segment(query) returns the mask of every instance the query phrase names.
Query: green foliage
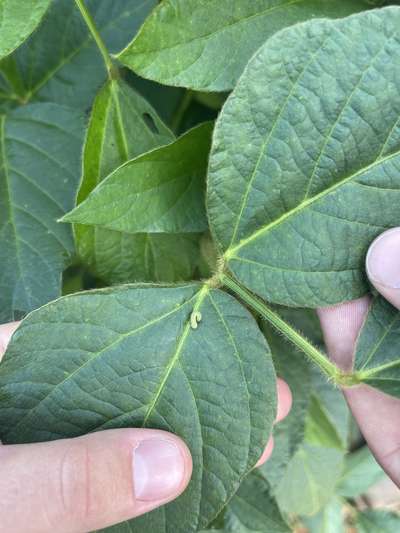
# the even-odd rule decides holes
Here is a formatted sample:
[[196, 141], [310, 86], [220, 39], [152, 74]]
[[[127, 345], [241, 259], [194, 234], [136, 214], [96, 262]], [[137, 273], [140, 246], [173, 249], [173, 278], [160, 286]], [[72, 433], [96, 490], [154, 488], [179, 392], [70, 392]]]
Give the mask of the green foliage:
[[[6, 443], [51, 440], [114, 427], [156, 427], [177, 433], [190, 445], [195, 469], [188, 489], [176, 501], [149, 514], [109, 529], [115, 532], [187, 533], [204, 530], [244, 533], [282, 533], [299, 520], [313, 533], [344, 531], [343, 506], [349, 506], [360, 531], [395, 531], [399, 517], [388, 513], [357, 512], [353, 503], [382, 473], [365, 448], [349, 455], [349, 411], [336, 385], [365, 383], [400, 397], [399, 313], [380, 298], [375, 298], [357, 342], [354, 373], [345, 374], [327, 359], [314, 308], [358, 297], [369, 291], [364, 269], [365, 254], [373, 238], [385, 229], [400, 224], [400, 69], [400, 7], [371, 8], [369, 0], [237, 0], [117, 0], [107, 2], [75, 0], [0, 2], [0, 322], [26, 317], [12, 339], [0, 368], [0, 439]], [[275, 448], [269, 463], [249, 475], [271, 435], [276, 408], [276, 373], [289, 383], [294, 397], [291, 415], [274, 429]]]
[[359, 533], [396, 533], [399, 531], [400, 523], [400, 518], [397, 514], [389, 512], [369, 510], [367, 510], [359, 514], [357, 524]]
[[[229, 0], [166, 0], [159, 5], [148, 18], [136, 38], [117, 56], [121, 62], [139, 74], [167, 85], [174, 85], [209, 91], [226, 91], [232, 89], [248, 61], [257, 49], [272, 35], [281, 29], [301, 21], [316, 17], [342, 17], [366, 8], [364, 0], [350, 0], [334, 2], [327, 0], [258, 0], [250, 2], [233, 2]], [[235, 56], [232, 61], [233, 49]]]
[[1, 37], [0, 46], [0, 58], [9, 54], [21, 44], [34, 30], [39, 23], [44, 14], [48, 8], [51, 0], [30, 0], [22, 2], [16, 2], [13, 0], [0, 0], [0, 33]]
[[[119, 289], [108, 289], [64, 297], [32, 313], [15, 335], [2, 368], [0, 380], [0, 423], [2, 440], [7, 443], [39, 441], [78, 435], [91, 431], [119, 427], [157, 427], [176, 432], [187, 442], [194, 460], [194, 471], [190, 486], [177, 502], [157, 512], [158, 531], [167, 520], [168, 530], [188, 532], [207, 525], [233, 495], [241, 480], [256, 463], [268, 438], [275, 412], [274, 374], [267, 344], [251, 315], [229, 295], [199, 283], [173, 288], [127, 286]], [[196, 329], [192, 329], [190, 318], [193, 312], [201, 312], [202, 320]], [[26, 388], [26, 379], [33, 384]]]

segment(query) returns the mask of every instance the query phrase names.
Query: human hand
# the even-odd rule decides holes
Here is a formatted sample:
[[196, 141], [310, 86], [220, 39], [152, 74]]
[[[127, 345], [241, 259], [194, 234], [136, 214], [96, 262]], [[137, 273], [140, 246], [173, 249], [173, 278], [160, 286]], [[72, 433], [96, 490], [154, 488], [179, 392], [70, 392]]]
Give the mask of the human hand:
[[[80, 533], [91, 531], [133, 518], [156, 508], [176, 498], [186, 487], [191, 476], [192, 464], [190, 452], [181, 439], [167, 432], [148, 429], [120, 429], [94, 433], [80, 438], [60, 440], [49, 443], [14, 445], [0, 445], [0, 533], [22, 532], [27, 533]], [[3, 355], [10, 338], [18, 323], [0, 326], [0, 360]]]
[[[156, 508], [176, 498], [186, 487], [191, 476], [192, 466], [190, 453], [185, 444], [177, 437], [167, 432], [147, 429], [120, 429], [94, 433], [80, 438], [60, 440], [49, 443], [18, 445], [0, 445], [0, 533], [13, 533], [21, 531], [25, 533], [77, 533], [91, 531], [133, 518]], [[292, 401], [290, 390], [285, 382], [277, 380], [278, 405], [276, 423], [289, 414]], [[0, 326], [0, 361], [14, 330], [18, 327], [18, 322]], [[273, 448], [272, 437], [257, 465], [263, 464], [271, 455]]]
[[[343, 392], [351, 410], [371, 450], [382, 467], [396, 484], [400, 486], [400, 399], [394, 398], [366, 385], [361, 385], [356, 387], [346, 388]], [[331, 358], [340, 368], [347, 371], [352, 369], [355, 345], [357, 337], [368, 310], [371, 298], [365, 297], [360, 299], [335, 306], [319, 309], [318, 312], [328, 351]], [[367, 256], [366, 265], [368, 276], [373, 285], [391, 304], [400, 309], [400, 227], [385, 232], [372, 243]]]

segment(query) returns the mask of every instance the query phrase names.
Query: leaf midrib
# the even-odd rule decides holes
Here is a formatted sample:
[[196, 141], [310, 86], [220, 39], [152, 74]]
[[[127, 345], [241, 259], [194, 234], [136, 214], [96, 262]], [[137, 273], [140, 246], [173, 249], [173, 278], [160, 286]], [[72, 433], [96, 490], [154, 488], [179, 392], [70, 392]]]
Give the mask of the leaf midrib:
[[173, 309], [133, 330], [121, 335], [113, 342], [102, 349], [80, 366], [53, 387], [26, 415], [21, 418], [18, 422], [7, 434], [14, 433], [19, 426], [33, 415], [39, 407], [42, 404], [58, 389], [64, 384], [89, 365], [95, 360], [96, 360], [104, 353], [115, 347], [123, 340], [134, 335], [174, 314], [198, 297], [201, 291], [198, 292], [183, 303], [178, 307]]
[[[143, 52], [136, 52], [133, 54], [138, 55], [149, 54], [161, 52], [172, 49], [191, 44], [198, 41], [206, 40], [219, 33], [222, 33], [235, 26], [246, 23], [250, 20], [262, 17], [274, 11], [277, 11], [292, 5], [304, 2], [304, 3], [308, 0], [290, 0], [288, 2], [268, 8], [252, 15], [244, 17], [224, 26], [218, 28], [212, 32], [202, 35], [194, 37], [191, 39], [179, 42], [172, 45], [161, 47], [163, 48], [149, 49], [146, 48]], [[134, 44], [142, 36], [140, 31], [134, 40]], [[122, 56], [126, 50], [125, 48], [119, 55]], [[158, 9], [160, 10], [162, 5], [161, 3]], [[144, 31], [144, 27], [143, 25], [142, 31]]]
[[278, 218], [260, 228], [251, 235], [241, 241], [235, 246], [228, 248], [223, 257], [228, 261], [237, 256], [237, 252], [259, 237], [273, 228], [281, 224], [291, 217], [297, 214], [319, 200], [323, 198], [342, 186], [374, 168], [378, 165], [383, 164], [400, 155], [400, 151], [395, 152], [377, 160], [359, 170], [353, 174], [340, 180], [328, 188], [302, 202], [294, 208], [288, 211]]

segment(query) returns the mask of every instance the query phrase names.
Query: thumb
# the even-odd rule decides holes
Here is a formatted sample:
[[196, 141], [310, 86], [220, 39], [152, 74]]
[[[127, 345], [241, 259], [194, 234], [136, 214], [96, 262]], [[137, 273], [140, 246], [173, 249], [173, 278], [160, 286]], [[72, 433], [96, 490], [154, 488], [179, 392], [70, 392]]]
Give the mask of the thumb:
[[122, 429], [105, 431], [78, 438], [37, 444], [13, 445], [0, 445], [0, 502], [1, 532], [48, 533], [55, 531], [59, 533], [82, 533], [99, 529], [130, 519], [154, 509], [177, 497], [187, 487], [192, 471], [192, 465], [190, 453], [185, 445], [178, 437], [163, 431], [146, 429]]
[[378, 291], [391, 303], [396, 307], [400, 309], [400, 228], [395, 228], [382, 233], [372, 244], [368, 252], [366, 261], [367, 271], [370, 280]]

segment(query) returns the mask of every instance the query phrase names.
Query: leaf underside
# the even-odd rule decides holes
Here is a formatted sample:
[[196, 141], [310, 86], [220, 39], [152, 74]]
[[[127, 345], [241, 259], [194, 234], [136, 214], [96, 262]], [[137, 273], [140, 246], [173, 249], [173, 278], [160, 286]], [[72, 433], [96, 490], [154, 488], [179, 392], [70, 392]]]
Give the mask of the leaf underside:
[[356, 298], [369, 290], [364, 273], [364, 257], [372, 239], [387, 228], [400, 224], [400, 93], [400, 43], [398, 35], [400, 8], [390, 7], [353, 16], [340, 21], [316, 20], [281, 31], [270, 39], [252, 59], [223, 109], [216, 126], [209, 169], [208, 212], [213, 232], [223, 251], [227, 267], [246, 286], [268, 300], [290, 306], [318, 307]]
[[[30, 314], [15, 334], [0, 368], [0, 438], [7, 443], [42, 441], [76, 436], [99, 430], [120, 427], [147, 427], [164, 429], [180, 435], [189, 446], [194, 460], [194, 472], [189, 487], [177, 501], [141, 519], [140, 525], [147, 531], [189, 532], [207, 526], [237, 489], [242, 478], [256, 463], [268, 439], [275, 413], [275, 378], [267, 343], [248, 311], [229, 295], [200, 284], [191, 284], [172, 288], [129, 286], [90, 292], [62, 298]], [[196, 329], [192, 329], [190, 317], [193, 312], [201, 312], [202, 318]]]
[[248, 61], [259, 47], [272, 35], [283, 28], [314, 17], [339, 17], [348, 15], [366, 8], [366, 2], [362, 0], [333, 1], [329, 0], [257, 0], [250, 2], [232, 2], [232, 0], [164, 0], [149, 16], [135, 39], [119, 54], [118, 59], [127, 66], [142, 76], [167, 85], [176, 85], [198, 90], [215, 91], [227, 91], [233, 88]]

